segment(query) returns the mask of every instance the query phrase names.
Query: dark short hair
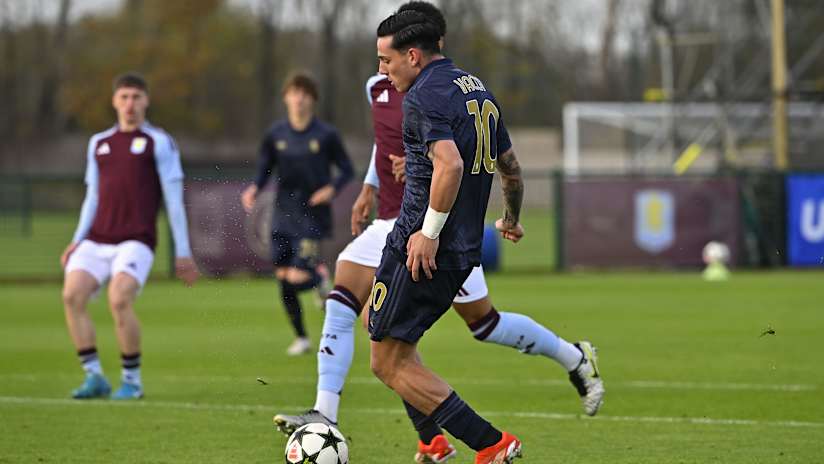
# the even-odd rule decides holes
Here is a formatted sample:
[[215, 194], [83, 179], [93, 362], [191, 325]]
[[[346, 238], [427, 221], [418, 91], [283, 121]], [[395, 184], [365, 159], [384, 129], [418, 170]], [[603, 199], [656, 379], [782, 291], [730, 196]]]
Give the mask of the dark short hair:
[[391, 47], [397, 50], [404, 51], [412, 47], [418, 48], [429, 53], [440, 53], [439, 41], [441, 37], [440, 28], [424, 14], [417, 11], [408, 10], [398, 12], [390, 16], [381, 22], [377, 30], [377, 37], [393, 36]]
[[147, 93], [148, 93], [148, 86], [146, 81], [140, 74], [133, 72], [127, 72], [116, 77], [113, 82], [113, 92], [116, 92], [118, 89], [126, 87], [139, 89]]
[[282, 93], [284, 94], [289, 90], [293, 88], [301, 90], [313, 97], [316, 102], [319, 96], [318, 93], [318, 87], [316, 81], [308, 72], [302, 71], [297, 71], [290, 74], [284, 81], [282, 88]]
[[400, 6], [397, 12], [408, 11], [416, 11], [423, 14], [439, 28], [439, 32], [442, 37], [446, 35], [447, 29], [447, 23], [440, 9], [439, 9], [434, 5], [428, 2], [422, 1], [414, 0], [406, 3]]

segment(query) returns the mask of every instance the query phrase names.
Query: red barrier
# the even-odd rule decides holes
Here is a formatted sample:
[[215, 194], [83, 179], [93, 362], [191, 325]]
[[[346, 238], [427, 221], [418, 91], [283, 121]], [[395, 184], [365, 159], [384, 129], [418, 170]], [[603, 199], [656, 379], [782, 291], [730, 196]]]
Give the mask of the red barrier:
[[598, 177], [565, 179], [563, 187], [563, 224], [564, 262], [571, 267], [665, 267], [702, 266], [701, 251], [707, 242], [714, 240], [726, 243], [731, 251], [731, 263], [737, 263], [741, 233], [740, 204], [736, 180], [731, 178], [687, 179], [643, 179]]

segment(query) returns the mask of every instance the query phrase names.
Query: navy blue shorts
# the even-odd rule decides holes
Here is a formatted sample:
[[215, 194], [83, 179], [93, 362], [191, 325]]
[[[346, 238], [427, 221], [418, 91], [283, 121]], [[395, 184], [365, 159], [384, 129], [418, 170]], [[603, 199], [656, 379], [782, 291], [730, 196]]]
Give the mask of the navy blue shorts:
[[302, 238], [277, 232], [272, 232], [272, 259], [275, 267], [294, 267], [311, 271], [314, 271], [319, 261], [319, 241], [315, 239], [310, 239]]
[[403, 258], [387, 247], [384, 249], [380, 265], [377, 269], [369, 304], [369, 326], [370, 338], [374, 341], [382, 341], [386, 336], [412, 344], [416, 343], [423, 335], [450, 307], [458, 291], [472, 270], [436, 270], [431, 280], [426, 278], [421, 270], [419, 282], [414, 282]]

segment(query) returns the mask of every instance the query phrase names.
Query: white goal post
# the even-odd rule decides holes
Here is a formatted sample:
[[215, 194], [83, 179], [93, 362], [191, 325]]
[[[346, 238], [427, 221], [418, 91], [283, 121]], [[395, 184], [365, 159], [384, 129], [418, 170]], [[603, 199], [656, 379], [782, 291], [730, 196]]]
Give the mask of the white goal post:
[[[629, 103], [607, 102], [572, 102], [564, 105], [563, 113], [564, 155], [563, 165], [565, 173], [573, 175], [589, 171], [625, 173], [666, 172], [712, 172], [722, 163], [735, 166], [771, 167], [772, 163], [772, 109], [769, 103]], [[788, 114], [792, 138], [799, 140], [813, 136], [820, 138], [821, 129], [824, 125], [824, 103], [790, 103]]]

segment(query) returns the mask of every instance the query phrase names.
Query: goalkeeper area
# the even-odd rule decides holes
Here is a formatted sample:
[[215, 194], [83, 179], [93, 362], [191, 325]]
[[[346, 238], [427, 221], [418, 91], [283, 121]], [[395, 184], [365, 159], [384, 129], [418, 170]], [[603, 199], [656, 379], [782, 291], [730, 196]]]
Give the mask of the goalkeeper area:
[[[474, 340], [457, 315], [450, 311], [421, 343], [423, 358], [484, 415], [524, 439], [524, 462], [609, 463], [805, 463], [818, 461], [824, 436], [824, 375], [816, 351], [824, 325], [820, 272], [781, 271], [777, 272], [738, 272], [726, 283], [706, 283], [695, 273], [589, 273], [563, 274], [507, 273], [489, 276], [490, 296], [500, 310], [523, 312], [572, 341], [586, 336], [597, 345], [607, 392], [605, 405], [596, 418], [583, 417], [578, 398], [561, 369], [552, 362]], [[146, 288], [137, 306], [144, 327], [146, 399], [126, 404], [104, 401], [78, 402], [67, 396], [82, 378], [67, 339], [56, 282], [3, 285], [0, 331], [0, 463], [43, 462], [263, 463], [280, 462], [286, 438], [270, 427], [275, 412], [299, 412], [313, 401], [316, 365], [310, 358], [287, 358], [282, 347], [291, 337], [285, 315], [276, 305], [277, 287], [267, 279], [220, 279], [201, 282], [185, 293], [178, 282], [154, 279]], [[374, 378], [368, 367], [368, 335], [357, 327], [355, 360], [341, 400], [340, 428], [349, 441], [352, 463], [411, 463], [417, 438], [397, 397]], [[105, 296], [89, 306], [97, 326], [101, 359], [109, 379], [117, 380], [120, 365]], [[314, 344], [324, 315], [306, 295], [307, 323]], [[456, 440], [459, 462], [467, 462], [473, 454]]]
[[[767, 169], [773, 166], [772, 114], [771, 105], [764, 103], [677, 103], [571, 102], [565, 105], [563, 112], [564, 147], [563, 166], [566, 173], [572, 175], [588, 172], [622, 174], [669, 174], [682, 175], [688, 173], [712, 174], [724, 169]], [[817, 146], [822, 142], [820, 128], [824, 120], [824, 107], [816, 103], [793, 102], [788, 107], [788, 127], [793, 140], [800, 146], [807, 147]], [[809, 157], [792, 160], [795, 168], [803, 168]]]

